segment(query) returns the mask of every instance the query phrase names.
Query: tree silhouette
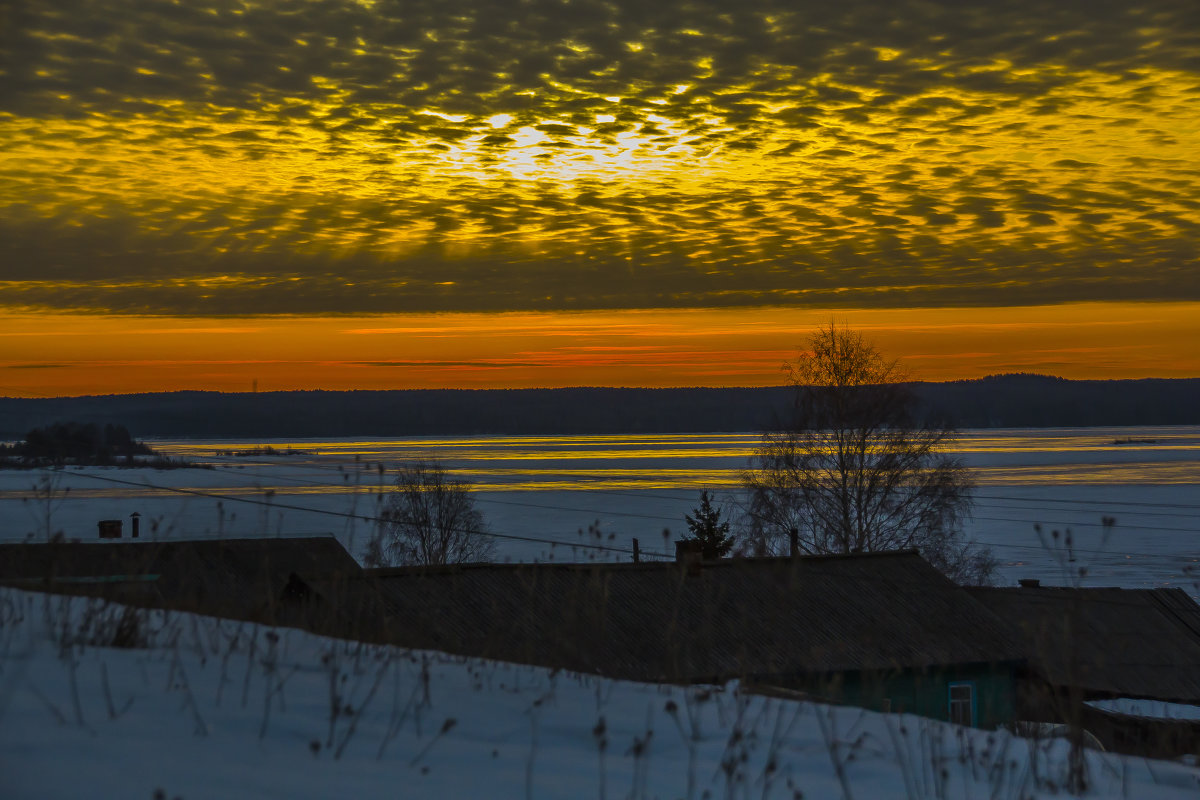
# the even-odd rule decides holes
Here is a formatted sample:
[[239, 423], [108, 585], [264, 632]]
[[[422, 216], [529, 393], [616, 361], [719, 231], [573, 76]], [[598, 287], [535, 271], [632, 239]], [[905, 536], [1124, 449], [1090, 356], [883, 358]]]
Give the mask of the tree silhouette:
[[793, 538], [801, 552], [811, 554], [853, 553], [914, 548], [949, 576], [962, 582], [985, 582], [996, 565], [989, 552], [964, 542], [960, 526], [971, 510], [972, 477], [963, 463], [942, 453], [956, 431], [948, 425], [913, 419], [914, 398], [902, 380], [897, 363], [884, 358], [862, 335], [832, 323], [812, 335], [809, 348], [790, 368], [795, 394], [793, 420], [783, 429], [765, 433], [742, 480], [747, 493], [744, 524], [747, 547], [751, 552], [785, 552]]
[[489, 561], [493, 558], [494, 544], [481, 513], [475, 508], [468, 483], [449, 478], [444, 467], [436, 462], [419, 461], [401, 466], [377, 530], [368, 543], [363, 562], [369, 567], [400, 565], [439, 565]]
[[695, 516], [685, 514], [685, 520], [692, 535], [682, 541], [700, 543], [703, 558], [708, 559], [722, 558], [730, 553], [736, 541], [730, 534], [730, 522], [721, 520], [722, 511], [718, 508], [713, 508], [708, 491], [702, 490], [700, 496], [700, 505], [692, 511]]

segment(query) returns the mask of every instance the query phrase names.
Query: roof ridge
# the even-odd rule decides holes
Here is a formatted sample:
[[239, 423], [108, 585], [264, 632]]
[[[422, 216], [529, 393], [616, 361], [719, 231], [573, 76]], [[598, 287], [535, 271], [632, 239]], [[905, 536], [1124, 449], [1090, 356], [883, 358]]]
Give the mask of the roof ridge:
[[[540, 561], [528, 562], [475, 562], [433, 565], [404, 565], [363, 569], [366, 574], [380, 576], [407, 574], [439, 574], [470, 570], [541, 569], [579, 570], [612, 569], [624, 570], [682, 568], [682, 563], [672, 559], [655, 559], [635, 562], [629, 561], [601, 561], [579, 562]], [[702, 569], [727, 568], [753, 564], [775, 564], [808, 563], [837, 560], [862, 560], [883, 558], [892, 559], [915, 557], [920, 558], [919, 552], [915, 549], [853, 553], [819, 554], [795, 556], [760, 556], [736, 557], [704, 560], [700, 562]]]

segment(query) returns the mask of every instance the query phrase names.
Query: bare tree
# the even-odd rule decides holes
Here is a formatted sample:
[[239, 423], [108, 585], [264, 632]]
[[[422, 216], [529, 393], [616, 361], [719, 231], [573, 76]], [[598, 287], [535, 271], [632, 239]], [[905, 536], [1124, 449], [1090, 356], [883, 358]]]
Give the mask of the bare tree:
[[744, 523], [745, 548], [758, 553], [783, 553], [793, 535], [801, 552], [811, 554], [850, 553], [915, 548], [943, 572], [961, 582], [985, 582], [996, 565], [989, 552], [964, 542], [960, 526], [971, 510], [972, 477], [963, 463], [942, 453], [955, 431], [948, 425], [914, 420], [914, 397], [902, 380], [897, 363], [884, 358], [862, 335], [832, 323], [810, 337], [810, 352], [802, 353], [790, 369], [795, 395], [793, 421], [781, 430], [764, 433], [742, 482], [747, 492]]
[[402, 465], [399, 469], [393, 492], [389, 496], [377, 530], [368, 543], [364, 561], [368, 567], [396, 565], [438, 565], [490, 561], [494, 552], [494, 544], [481, 513], [475, 507], [468, 482], [448, 478], [445, 468], [437, 462], [420, 461]]

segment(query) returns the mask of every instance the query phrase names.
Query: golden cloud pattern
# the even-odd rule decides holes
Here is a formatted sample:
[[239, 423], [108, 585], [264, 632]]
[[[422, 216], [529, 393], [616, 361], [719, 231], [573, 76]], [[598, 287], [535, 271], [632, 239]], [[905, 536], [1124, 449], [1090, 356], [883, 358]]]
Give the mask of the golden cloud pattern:
[[245, 1], [26, 0], [5, 11], [0, 106], [0, 236], [8, 253], [0, 266], [0, 293], [9, 307], [210, 315], [228, 314], [784, 305], [829, 306], [998, 305], [1081, 300], [1200, 299], [1196, 246], [1200, 212], [1200, 10], [1194, 2], [1003, 3], [572, 0]]

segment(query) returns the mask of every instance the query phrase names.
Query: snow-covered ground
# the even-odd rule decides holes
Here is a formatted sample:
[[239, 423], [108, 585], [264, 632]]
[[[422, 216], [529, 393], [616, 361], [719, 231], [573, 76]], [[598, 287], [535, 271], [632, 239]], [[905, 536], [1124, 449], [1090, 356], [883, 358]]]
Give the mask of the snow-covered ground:
[[1102, 710], [1121, 714], [1158, 719], [1200, 721], [1200, 705], [1185, 704], [1135, 698], [1115, 698], [1089, 701], [1087, 704]]
[[[389, 479], [377, 469], [416, 457], [441, 459], [475, 487], [478, 505], [496, 535], [501, 560], [628, 559], [635, 536], [646, 558], [673, 553], [670, 539], [686, 531], [683, 516], [696, 506], [700, 489], [709, 489], [730, 508], [737, 499], [738, 476], [758, 440], [755, 434], [701, 434], [661, 436], [508, 437], [238, 441], [188, 440], [151, 442], [167, 455], [206, 463], [214, 469], [170, 470], [95, 468], [48, 473], [0, 470], [0, 541], [61, 531], [69, 537], [94, 538], [99, 519], [127, 519], [134, 510], [142, 514], [143, 535], [189, 537], [332, 533], [359, 555], [370, 524], [354, 516], [375, 516]], [[1178, 586], [1200, 598], [1200, 427], [984, 430], [963, 432], [955, 451], [974, 469], [979, 484], [968, 536], [992, 547], [1001, 561], [1000, 577], [1006, 584], [1027, 576], [1048, 582], [1135, 587]], [[293, 449], [294, 455], [221, 455], [265, 446]]]
[[[975, 731], [906, 715], [888, 715], [744, 693], [735, 685], [687, 688], [617, 682], [563, 672], [342, 642], [288, 630], [276, 630], [184, 614], [149, 613], [138, 623], [144, 646], [129, 650], [102, 646], [125, 610], [92, 602], [0, 589], [0, 796], [7, 798], [374, 798], [834, 798], [1036, 798], [1061, 795], [1068, 778], [1067, 745], [1061, 740], [1026, 740], [1001, 732]], [[1193, 797], [1200, 791], [1200, 769], [1086, 750], [1087, 796], [1154, 799]]]

